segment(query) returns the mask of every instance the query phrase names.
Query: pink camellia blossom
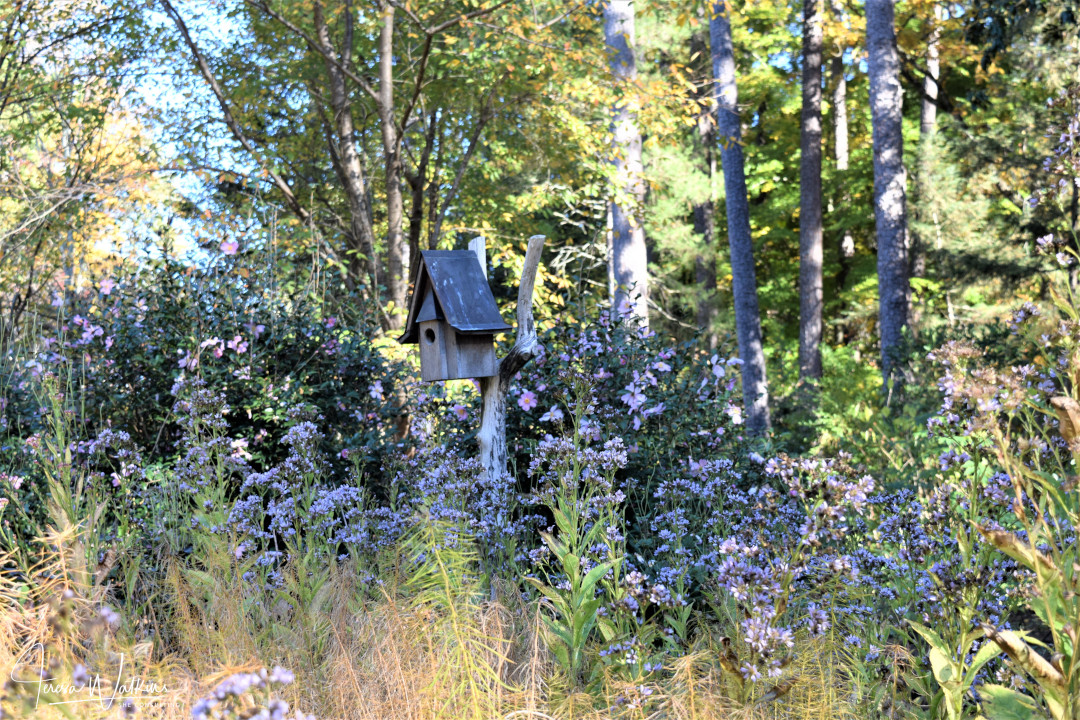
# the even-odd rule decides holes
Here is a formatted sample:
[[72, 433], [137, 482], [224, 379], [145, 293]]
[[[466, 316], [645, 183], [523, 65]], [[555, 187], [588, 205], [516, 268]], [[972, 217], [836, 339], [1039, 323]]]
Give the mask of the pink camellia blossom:
[[256, 340], [265, 330], [265, 326], [254, 322], [249, 322], [244, 324], [244, 326], [253, 336]]
[[185, 351], [184, 356], [179, 360], [178, 364], [180, 368], [192, 370], [198, 365], [198, 357], [192, 355], [189, 351]]
[[459, 404], [455, 404], [452, 408], [452, 412], [459, 421], [463, 421], [467, 419], [468, 415], [468, 411], [464, 406]]
[[237, 254], [239, 246], [238, 241], [234, 240], [225, 240], [220, 245], [220, 249], [223, 254], [229, 256]]
[[110, 349], [114, 343], [114, 336], [106, 336], [104, 344], [106, 350]]
[[242, 336], [238, 335], [226, 343], [228, 349], [233, 350], [238, 353], [242, 354], [246, 352], [248, 348], [247, 342], [243, 340]]
[[111, 278], [106, 278], [100, 282], [100, 290], [101, 294], [105, 295], [109, 295], [116, 286], [116, 282]]
[[338, 321], [336, 317], [331, 316], [326, 319], [325, 325], [327, 329], [331, 329], [335, 327]]
[[538, 403], [536, 395], [531, 391], [525, 390], [518, 399], [518, 404], [523, 410], [528, 411], [537, 406]]

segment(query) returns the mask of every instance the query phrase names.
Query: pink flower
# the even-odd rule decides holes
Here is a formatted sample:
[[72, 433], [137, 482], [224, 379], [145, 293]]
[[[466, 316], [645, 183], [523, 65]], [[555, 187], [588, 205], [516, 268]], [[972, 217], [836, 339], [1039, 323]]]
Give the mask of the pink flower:
[[225, 240], [220, 245], [220, 249], [223, 254], [231, 256], [237, 254], [239, 245], [237, 240]]
[[106, 278], [100, 282], [100, 290], [101, 294], [105, 295], [109, 295], [116, 286], [116, 282], [111, 278]]
[[234, 350], [236, 352], [242, 354], [246, 352], [248, 348], [248, 344], [243, 340], [242, 336], [237, 335], [231, 340], [226, 343], [228, 349]]
[[178, 362], [180, 368], [193, 370], [198, 365], [198, 357], [191, 355], [190, 351], [185, 351], [184, 355]]
[[523, 410], [528, 411], [537, 406], [537, 397], [533, 392], [526, 390], [521, 395], [518, 400], [518, 404]]
[[107, 336], [105, 340], [105, 349], [107, 350], [111, 348], [114, 343], [114, 336]]
[[261, 324], [257, 324], [254, 322], [249, 322], [244, 324], [244, 326], [248, 331], [252, 333], [253, 337], [257, 339], [265, 330], [265, 326]]
[[327, 329], [331, 329], [335, 327], [338, 321], [336, 317], [331, 316], [326, 319], [325, 325]]
[[455, 404], [452, 408], [452, 411], [456, 417], [459, 421], [463, 421], [467, 419], [468, 415], [467, 409], [463, 406], [459, 404]]

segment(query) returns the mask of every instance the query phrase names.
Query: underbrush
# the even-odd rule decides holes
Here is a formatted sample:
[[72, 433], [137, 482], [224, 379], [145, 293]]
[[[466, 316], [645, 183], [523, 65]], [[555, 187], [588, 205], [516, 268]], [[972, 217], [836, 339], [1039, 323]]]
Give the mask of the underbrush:
[[[1008, 341], [990, 353], [973, 343], [947, 341], [916, 366], [938, 376], [938, 407], [929, 418], [896, 415], [897, 438], [874, 424], [862, 437], [824, 436], [819, 455], [789, 456], [776, 440], [746, 436], [738, 402], [739, 362], [690, 343], [673, 346], [622, 321], [558, 328], [545, 335], [549, 350], [510, 387], [512, 473], [490, 478], [472, 452], [476, 397], [470, 385], [417, 387], [353, 329], [349, 348], [333, 322], [310, 327], [329, 386], [306, 394], [301, 372], [261, 346], [258, 331], [239, 341], [187, 339], [187, 346], [207, 351], [195, 366], [185, 354], [168, 374], [161, 363], [114, 357], [94, 321], [77, 340], [60, 333], [27, 350], [4, 383], [0, 486], [0, 672], [7, 672], [0, 708], [15, 717], [335, 718], [930, 718], [1074, 718], [1080, 710], [1080, 676], [1074, 651], [1080, 619], [1076, 453], [1080, 452], [1080, 314], [1067, 296], [1050, 307], [1022, 306], [1014, 316]], [[170, 376], [170, 388], [130, 416], [123, 397], [100, 399], [116, 366], [126, 378]], [[333, 400], [333, 387], [362, 365], [367, 398], [354, 407]], [[251, 400], [261, 382], [290, 392]]]
[[[765, 693], [737, 704], [732, 681], [714, 661], [727, 640], [720, 627], [705, 627], [694, 647], [673, 662], [662, 680], [638, 685], [607, 672], [590, 692], [572, 690], [543, 642], [543, 609], [507, 582], [481, 592], [451, 572], [469, 559], [462, 552], [430, 547], [431, 576], [387, 579], [374, 588], [361, 582], [348, 563], [314, 569], [285, 565], [285, 587], [264, 595], [238, 579], [240, 569], [225, 548], [199, 571], [171, 558], [166, 583], [168, 597], [155, 617], [119, 617], [110, 609], [108, 593], [102, 586], [81, 587], [67, 579], [64, 554], [71, 551], [71, 538], [53, 537], [43, 540], [50, 549], [47, 562], [28, 573], [20, 583], [4, 582], [0, 640], [0, 672], [18, 680], [8, 686], [3, 708], [15, 717], [186, 717], [227, 678], [275, 666], [289, 668], [292, 681], [275, 689], [273, 697], [322, 718], [399, 719], [537, 717], [582, 718], [635, 717], [830, 718], [858, 716], [846, 689], [851, 677], [839, 638], [800, 633], [795, 644], [797, 684], [773, 702]], [[107, 707], [115, 689], [141, 697], [127, 706]], [[269, 704], [255, 692], [231, 718]], [[41, 666], [53, 680], [38, 685], [35, 671]], [[78, 677], [100, 676], [100, 686]], [[79, 705], [52, 704], [83, 700]]]

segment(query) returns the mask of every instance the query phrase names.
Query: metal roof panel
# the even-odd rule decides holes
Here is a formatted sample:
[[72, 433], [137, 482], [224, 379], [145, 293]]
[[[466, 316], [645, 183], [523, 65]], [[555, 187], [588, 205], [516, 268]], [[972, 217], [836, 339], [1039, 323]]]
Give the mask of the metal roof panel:
[[398, 341], [405, 343], [416, 342], [419, 336], [415, 328], [421, 314], [427, 315], [429, 310], [424, 296], [429, 285], [434, 291], [435, 299], [445, 321], [459, 333], [471, 334], [504, 332], [513, 328], [503, 321], [492, 293], [475, 254], [467, 250], [451, 251], [421, 251], [422, 258], [411, 304], [406, 330]]

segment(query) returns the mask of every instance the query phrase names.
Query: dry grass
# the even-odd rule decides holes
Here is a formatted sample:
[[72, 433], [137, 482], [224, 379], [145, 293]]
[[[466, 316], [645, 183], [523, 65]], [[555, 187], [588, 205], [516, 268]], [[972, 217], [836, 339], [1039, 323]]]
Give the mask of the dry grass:
[[[526, 720], [631, 718], [672, 720], [816, 718], [836, 720], [855, 716], [838, 653], [825, 642], [801, 639], [788, 676], [796, 680], [782, 697], [772, 700], [757, 696], [740, 705], [734, 701], [736, 688], [714, 660], [707, 634], [695, 652], [673, 661], [663, 683], [644, 689], [613, 677], [603, 678], [599, 694], [569, 693], [541, 640], [539, 607], [526, 602], [511, 584], [498, 584], [496, 593], [455, 605], [451, 611], [416, 601], [397, 587], [383, 587], [376, 593], [362, 586], [351, 568], [289, 568], [284, 589], [273, 597], [252, 591], [226, 553], [204, 558], [198, 570], [175, 559], [169, 561], [152, 631], [132, 631], [131, 617], [115, 632], [98, 617], [108, 588], [73, 585], [63, 569], [65, 538], [50, 538], [51, 554], [21, 580], [0, 579], [0, 673], [29, 678], [25, 653], [39, 646], [58, 664], [51, 672], [67, 678], [76, 660], [100, 669], [104, 681], [125, 657], [125, 679], [136, 677], [168, 688], [152, 701], [140, 700], [138, 717], [189, 718], [192, 703], [229, 673], [278, 664], [293, 669], [297, 680], [282, 693], [289, 704], [322, 718], [361, 720], [513, 719]], [[10, 692], [3, 709], [18, 717], [118, 717], [118, 710], [93, 703], [50, 707], [46, 699], [13, 703]], [[32, 697], [33, 683], [14, 689]], [[446, 612], [459, 613], [454, 623], [447, 622]], [[470, 642], [463, 657], [461, 643]]]

